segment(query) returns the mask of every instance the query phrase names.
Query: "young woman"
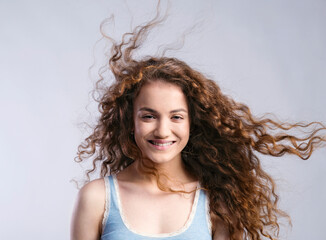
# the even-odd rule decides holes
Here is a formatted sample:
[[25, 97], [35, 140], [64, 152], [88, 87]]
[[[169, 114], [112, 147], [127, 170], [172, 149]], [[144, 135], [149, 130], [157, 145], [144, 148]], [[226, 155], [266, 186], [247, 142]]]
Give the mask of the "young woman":
[[[151, 22], [125, 35], [121, 43], [113, 43], [109, 66], [115, 78], [115, 82], [107, 89], [99, 101], [100, 119], [92, 134], [80, 145], [78, 156], [80, 161], [93, 156], [93, 168], [88, 173], [93, 172], [100, 163], [101, 169], [101, 178], [88, 183], [80, 190], [72, 222], [71, 240], [161, 239], [196, 240], [276, 239], [279, 229], [278, 218], [288, 216], [277, 207], [278, 197], [274, 190], [275, 185], [272, 179], [261, 167], [257, 153], [275, 156], [294, 154], [303, 159], [308, 159], [314, 148], [323, 144], [326, 140], [320, 131], [326, 129], [321, 123], [299, 124], [280, 123], [268, 118], [255, 118], [247, 106], [236, 102], [222, 93], [216, 83], [189, 67], [186, 63], [174, 58], [158, 57], [148, 57], [141, 60], [132, 59], [132, 52], [139, 47], [146, 32], [157, 23], [156, 18]], [[305, 137], [289, 135], [286, 131], [295, 128], [314, 129]]]

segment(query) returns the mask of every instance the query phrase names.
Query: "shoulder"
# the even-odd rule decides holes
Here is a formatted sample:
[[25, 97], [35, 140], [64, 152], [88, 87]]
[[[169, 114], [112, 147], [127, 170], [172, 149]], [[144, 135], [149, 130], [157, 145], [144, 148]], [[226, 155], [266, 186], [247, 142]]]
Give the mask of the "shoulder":
[[105, 209], [106, 193], [105, 187], [105, 183], [103, 178], [91, 181], [81, 188], [77, 196], [75, 207], [72, 219], [71, 231], [72, 239], [97, 239], [101, 231], [101, 225]]
[[105, 187], [105, 183], [103, 178], [99, 179], [97, 179], [90, 182], [81, 188], [77, 196], [77, 207], [81, 208], [84, 210], [92, 209], [92, 212], [96, 212], [94, 213], [100, 212], [104, 209], [105, 205], [105, 193], [106, 195]]
[[104, 200], [105, 203], [105, 183], [104, 178], [100, 178], [92, 181], [83, 186], [80, 190], [78, 194], [78, 199], [83, 201], [83, 202], [91, 204], [96, 203], [102, 202]]

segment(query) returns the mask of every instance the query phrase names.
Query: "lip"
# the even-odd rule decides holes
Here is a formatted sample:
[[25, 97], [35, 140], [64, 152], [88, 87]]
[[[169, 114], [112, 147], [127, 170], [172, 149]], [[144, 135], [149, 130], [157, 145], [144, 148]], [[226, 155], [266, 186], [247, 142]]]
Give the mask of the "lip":
[[[158, 150], [166, 150], [173, 146], [174, 145], [176, 141], [170, 140], [164, 140], [156, 139], [154, 140], [148, 140], [147, 142], [153, 147]], [[160, 145], [157, 145], [158, 144]]]

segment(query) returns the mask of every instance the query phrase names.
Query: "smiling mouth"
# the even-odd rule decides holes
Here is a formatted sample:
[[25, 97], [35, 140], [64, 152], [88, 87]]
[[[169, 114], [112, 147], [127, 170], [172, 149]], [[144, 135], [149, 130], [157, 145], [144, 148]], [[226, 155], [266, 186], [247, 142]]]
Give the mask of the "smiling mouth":
[[161, 147], [173, 145], [171, 144], [175, 143], [175, 141], [163, 142], [159, 142], [151, 140], [148, 141], [148, 142], [156, 146], [161, 146]]

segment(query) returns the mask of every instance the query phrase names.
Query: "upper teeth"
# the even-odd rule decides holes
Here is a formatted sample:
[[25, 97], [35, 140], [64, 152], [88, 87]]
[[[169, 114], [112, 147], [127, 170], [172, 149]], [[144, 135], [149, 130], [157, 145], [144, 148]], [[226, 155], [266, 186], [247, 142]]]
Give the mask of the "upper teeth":
[[153, 144], [159, 146], [167, 146], [173, 144], [173, 142], [160, 143], [153, 141], [152, 142]]

